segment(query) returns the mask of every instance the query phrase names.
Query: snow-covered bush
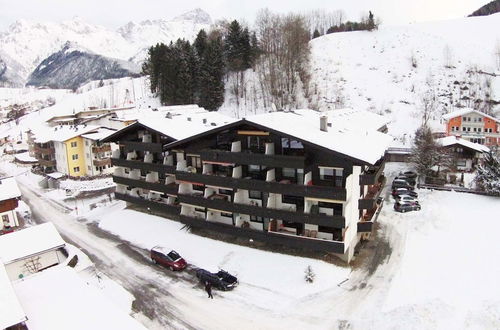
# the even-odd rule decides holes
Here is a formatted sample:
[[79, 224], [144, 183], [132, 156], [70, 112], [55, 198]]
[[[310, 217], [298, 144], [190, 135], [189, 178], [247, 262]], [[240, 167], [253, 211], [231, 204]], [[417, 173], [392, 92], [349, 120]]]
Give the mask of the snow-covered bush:
[[313, 282], [315, 277], [315, 273], [313, 271], [311, 266], [310, 265], [306, 267], [305, 274], [305, 278], [306, 282], [312, 283]]

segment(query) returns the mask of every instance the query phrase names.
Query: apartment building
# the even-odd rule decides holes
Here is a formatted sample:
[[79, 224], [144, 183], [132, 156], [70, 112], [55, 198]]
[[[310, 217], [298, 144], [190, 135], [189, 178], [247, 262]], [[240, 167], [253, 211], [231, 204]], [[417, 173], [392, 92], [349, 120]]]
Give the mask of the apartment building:
[[447, 136], [458, 136], [471, 142], [491, 146], [500, 145], [500, 120], [494, 117], [473, 109], [464, 109], [446, 114], [442, 117], [445, 122]]
[[34, 145], [33, 149], [40, 166], [44, 172], [48, 173], [53, 172], [58, 172], [72, 177], [89, 176], [108, 173], [111, 169], [111, 164], [110, 157], [112, 152], [112, 148], [110, 144], [103, 144], [99, 141], [106, 136], [111, 134], [115, 131], [95, 126], [79, 125], [81, 126], [58, 126], [35, 133], [32, 139]]
[[334, 253], [350, 262], [359, 239], [368, 237], [372, 231], [374, 217], [380, 206], [377, 200], [384, 185], [384, 153], [392, 138], [380, 132], [386, 123], [382, 121], [367, 120], [364, 126], [348, 120], [359, 113], [354, 112], [342, 118], [311, 110], [298, 110], [293, 112], [276, 112], [257, 115], [195, 132], [181, 121], [170, 118], [170, 123], [154, 122], [159, 129], [141, 122], [119, 131], [104, 141], [119, 141], [120, 149], [113, 156], [112, 163], [116, 166], [114, 180], [117, 184], [116, 197], [129, 202], [180, 216], [180, 220], [187, 225], [247, 238], [299, 248]]

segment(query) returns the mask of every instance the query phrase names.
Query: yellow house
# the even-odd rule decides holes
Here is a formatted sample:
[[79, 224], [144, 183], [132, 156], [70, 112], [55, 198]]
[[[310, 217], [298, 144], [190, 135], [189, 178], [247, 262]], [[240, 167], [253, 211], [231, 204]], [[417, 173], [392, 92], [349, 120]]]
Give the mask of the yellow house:
[[67, 163], [67, 172], [69, 176], [75, 176], [75, 177], [87, 175], [85, 158], [85, 154], [83, 138], [81, 136], [77, 136], [67, 140], [63, 142], [66, 155], [65, 156]]

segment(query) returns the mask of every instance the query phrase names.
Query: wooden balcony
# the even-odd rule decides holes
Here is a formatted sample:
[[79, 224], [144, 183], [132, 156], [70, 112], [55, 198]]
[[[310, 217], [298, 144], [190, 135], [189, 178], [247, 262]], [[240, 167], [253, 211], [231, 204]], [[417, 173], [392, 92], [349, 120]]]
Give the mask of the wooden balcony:
[[100, 146], [96, 146], [92, 147], [92, 153], [98, 153], [111, 152], [111, 146], [108, 144], [107, 144]]
[[233, 152], [221, 150], [204, 150], [200, 152], [201, 160], [206, 161], [228, 163], [232, 163], [240, 165], [261, 165], [271, 167], [304, 168], [305, 164], [305, 156], [267, 155], [263, 153], [254, 153], [250, 151], [238, 152]]
[[152, 152], [161, 153], [162, 151], [162, 144], [158, 143], [145, 143], [141, 142], [125, 141], [120, 141], [119, 144], [124, 147], [125, 150], [130, 151], [136, 150], [137, 151], [148, 151]]
[[250, 190], [255, 190], [281, 194], [315, 198], [320, 198], [333, 200], [346, 201], [346, 188], [308, 185], [300, 185], [291, 183], [287, 183], [287, 181], [277, 182], [268, 182], [261, 180], [257, 180], [249, 178], [242, 178], [236, 179], [231, 177], [221, 176], [207, 175], [178, 171], [176, 171], [176, 179], [180, 181], [196, 183], [214, 186], [236, 189], [236, 188]]
[[93, 159], [93, 165], [98, 167], [111, 165], [111, 159], [109, 158], [105, 158], [103, 159]]
[[379, 178], [379, 182], [371, 187], [368, 191], [367, 195], [360, 199], [359, 198], [358, 205], [358, 209], [362, 210], [363, 209], [369, 210], [374, 208], [376, 205], [377, 200], [381, 193], [384, 187], [386, 182], [386, 178], [382, 176], [380, 177]]
[[49, 147], [43, 148], [35, 145], [34, 148], [34, 152], [37, 154], [51, 155], [55, 154], [55, 148], [53, 147]]
[[136, 187], [159, 192], [171, 195], [177, 195], [178, 191], [178, 185], [174, 183], [167, 185], [160, 181], [156, 183], [151, 182], [147, 182], [141, 179], [132, 179], [113, 175], [113, 181], [118, 184], [126, 185], [132, 188]]
[[377, 183], [385, 168], [385, 163], [386, 162], [382, 161], [381, 162], [372, 167], [365, 173], [360, 175], [360, 185], [373, 185]]
[[205, 198], [200, 195], [189, 195], [179, 194], [178, 196], [179, 202], [187, 204], [219, 210], [234, 213], [238, 213], [251, 215], [274, 219], [278, 219], [292, 222], [313, 224], [335, 228], [345, 228], [345, 219], [343, 216], [339, 216], [320, 214], [309, 214], [302, 211], [295, 211], [262, 207], [257, 205], [253, 205], [234, 203], [223, 199], [213, 198]]
[[48, 160], [40, 158], [38, 160], [40, 166], [47, 167], [55, 167], [56, 165], [56, 160]]
[[247, 228], [243, 228], [225, 224], [207, 221], [203, 219], [199, 219], [192, 217], [181, 215], [180, 218], [181, 222], [187, 225], [194, 227], [202, 228], [216, 232], [232, 235], [238, 237], [246, 238], [267, 243], [299, 249], [304, 249], [314, 251], [337, 253], [343, 254], [345, 246], [343, 242], [334, 241], [312, 238], [301, 236], [282, 234], [274, 232], [255, 230]]
[[377, 203], [375, 207], [367, 212], [365, 214], [359, 222], [358, 221], [357, 227], [357, 231], [361, 233], [369, 233], [373, 231], [374, 222], [376, 222], [381, 211], [383, 206], [383, 203]]
[[111, 162], [113, 166], [119, 166], [128, 168], [133, 169], [138, 169], [148, 171], [152, 171], [167, 174], [171, 174], [175, 173], [175, 166], [172, 166], [155, 163], [146, 163], [141, 160], [128, 160], [120, 158], [111, 158]]

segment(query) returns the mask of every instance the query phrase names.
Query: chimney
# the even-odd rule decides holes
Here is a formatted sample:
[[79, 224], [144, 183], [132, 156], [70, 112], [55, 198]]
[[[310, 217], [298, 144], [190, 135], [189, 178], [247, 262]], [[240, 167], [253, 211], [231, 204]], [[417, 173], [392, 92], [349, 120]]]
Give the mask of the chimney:
[[321, 117], [320, 115], [320, 130], [326, 132], [328, 131], [328, 117], [326, 115], [322, 115]]

